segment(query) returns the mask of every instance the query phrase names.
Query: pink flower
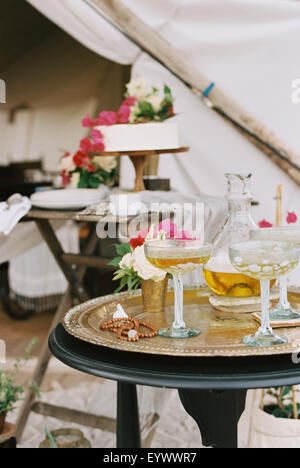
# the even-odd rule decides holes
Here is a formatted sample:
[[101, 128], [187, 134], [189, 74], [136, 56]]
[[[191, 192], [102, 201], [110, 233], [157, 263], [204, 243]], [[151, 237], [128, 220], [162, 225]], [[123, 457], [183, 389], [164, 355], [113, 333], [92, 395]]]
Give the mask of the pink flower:
[[191, 234], [187, 231], [183, 231], [185, 230], [177, 232], [175, 238], [179, 240], [195, 240], [195, 238], [193, 238]]
[[80, 143], [80, 148], [82, 152], [87, 153], [92, 151], [93, 150], [93, 146], [92, 143], [89, 138], [85, 137], [87, 138], [82, 139]]
[[87, 171], [90, 172], [96, 172], [97, 170], [97, 168], [91, 164], [87, 164], [86, 167]]
[[95, 142], [97, 142], [101, 140], [103, 140], [104, 137], [102, 133], [98, 130], [95, 129], [91, 131], [91, 136]]
[[167, 236], [165, 236], [169, 239], [174, 239], [178, 232], [177, 226], [173, 223], [172, 223], [170, 219], [166, 219], [165, 221], [164, 219], [154, 231], [154, 235], [156, 236], [159, 231], [163, 231], [167, 233]]
[[286, 220], [287, 223], [290, 224], [296, 223], [298, 221], [298, 217], [297, 217], [296, 213], [292, 212], [288, 212], [288, 214]]
[[63, 158], [66, 158], [70, 156], [72, 154], [68, 152], [66, 152], [63, 156]]
[[94, 127], [98, 125], [101, 125], [100, 120], [100, 118], [92, 119], [90, 118], [90, 114], [88, 113], [86, 117], [82, 120], [82, 126], [86, 128], [89, 128]]
[[82, 121], [82, 126], [86, 128], [92, 127], [91, 120], [89, 112], [84, 119]]
[[147, 235], [149, 234], [149, 230], [147, 229], [143, 229], [145, 230], [141, 230], [138, 234], [138, 237], [145, 239], [146, 239]]
[[101, 153], [105, 151], [105, 146], [103, 142], [99, 140], [99, 141], [96, 142], [92, 144], [92, 152], [101, 152]]
[[79, 151], [74, 155], [73, 160], [76, 166], [80, 168], [86, 168], [90, 165], [91, 161], [91, 157], [83, 152], [81, 151]]
[[265, 219], [259, 222], [259, 227], [262, 228], [270, 228], [274, 226], [266, 220]]
[[131, 111], [130, 107], [128, 105], [124, 105], [124, 103], [120, 108], [117, 114], [118, 123], [123, 124], [129, 123], [128, 122], [130, 117]]
[[117, 123], [117, 113], [110, 111], [104, 111], [100, 114], [99, 123], [100, 121], [99, 125], [109, 126], [114, 125]]
[[123, 102], [122, 106], [127, 106], [131, 107], [134, 106], [137, 101], [136, 97], [130, 96]]
[[80, 149], [83, 153], [96, 152], [104, 152], [105, 150], [105, 146], [103, 140], [103, 134], [99, 131], [94, 129], [91, 133], [92, 140], [91, 140], [87, 137], [80, 141]]

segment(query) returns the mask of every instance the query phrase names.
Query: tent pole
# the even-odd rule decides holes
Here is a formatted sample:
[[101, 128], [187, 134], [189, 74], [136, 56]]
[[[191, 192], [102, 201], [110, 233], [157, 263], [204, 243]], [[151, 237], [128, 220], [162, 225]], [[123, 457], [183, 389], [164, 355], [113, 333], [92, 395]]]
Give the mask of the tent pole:
[[120, 30], [136, 44], [162, 64], [197, 94], [202, 97], [206, 105], [216, 112], [239, 131], [246, 136], [249, 140], [298, 184], [300, 185], [300, 157], [296, 154], [283, 143], [263, 124], [255, 119], [232, 100], [217, 86], [211, 90], [208, 97], [203, 96], [203, 92], [210, 87], [212, 81], [203, 74], [186, 59], [182, 53], [175, 48], [155, 31], [146, 24], [119, 0], [87, 0], [87, 3], [96, 7], [108, 16], [109, 20]]

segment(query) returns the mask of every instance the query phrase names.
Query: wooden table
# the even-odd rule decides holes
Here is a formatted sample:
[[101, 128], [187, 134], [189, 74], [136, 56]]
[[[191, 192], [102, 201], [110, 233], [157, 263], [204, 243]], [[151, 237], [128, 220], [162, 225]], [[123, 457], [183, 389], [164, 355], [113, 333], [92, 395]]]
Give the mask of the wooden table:
[[[102, 222], [104, 226], [115, 222], [118, 227], [122, 225], [127, 226], [129, 222], [138, 217], [116, 217], [109, 215], [102, 215], [86, 214], [69, 211], [56, 211], [32, 209], [23, 221], [34, 221], [66, 279], [69, 286], [60, 303], [50, 328], [49, 333], [54, 329], [68, 310], [72, 307], [74, 297], [80, 302], [85, 302], [89, 297], [82, 283], [85, 274], [88, 267], [110, 270], [113, 272], [116, 268], [107, 266], [109, 259], [100, 258], [95, 254], [98, 238], [96, 234], [96, 224]], [[89, 425], [111, 430], [114, 426], [114, 422], [103, 417], [92, 415], [85, 415], [78, 411], [61, 408], [35, 401], [35, 395], [32, 390], [28, 390], [21, 408], [17, 422], [16, 437], [20, 440], [28, 418], [31, 411], [42, 414]], [[51, 221], [67, 221], [72, 220], [78, 222], [94, 224], [95, 229], [92, 229], [83, 251], [80, 255], [71, 254], [64, 251], [51, 224]], [[37, 385], [41, 385], [51, 357], [47, 340], [45, 340], [39, 359], [32, 378]], [[162, 219], [161, 214], [157, 212], [158, 222]]]

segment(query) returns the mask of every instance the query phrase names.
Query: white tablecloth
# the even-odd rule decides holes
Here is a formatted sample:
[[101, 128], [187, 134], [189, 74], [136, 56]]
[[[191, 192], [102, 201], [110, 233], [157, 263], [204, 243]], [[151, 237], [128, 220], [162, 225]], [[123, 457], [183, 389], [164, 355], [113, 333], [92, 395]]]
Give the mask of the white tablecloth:
[[[58, 295], [64, 293], [67, 287], [67, 282], [57, 265], [55, 260], [46, 244], [42, 239], [35, 225], [31, 223], [28, 225], [23, 225], [18, 227], [18, 232], [13, 233], [7, 241], [16, 250], [11, 250], [9, 270], [9, 282], [11, 290], [18, 295], [30, 298], [39, 298], [45, 296]], [[72, 222], [68, 222], [60, 226], [56, 224], [58, 237], [64, 249], [69, 252], [74, 253], [79, 253], [79, 246], [78, 225]], [[13, 256], [13, 252], [21, 252], [25, 252], [20, 255]], [[18, 248], [17, 242], [22, 243], [23, 249]], [[33, 249], [31, 245], [36, 245]], [[26, 247], [28, 250], [24, 251]]]

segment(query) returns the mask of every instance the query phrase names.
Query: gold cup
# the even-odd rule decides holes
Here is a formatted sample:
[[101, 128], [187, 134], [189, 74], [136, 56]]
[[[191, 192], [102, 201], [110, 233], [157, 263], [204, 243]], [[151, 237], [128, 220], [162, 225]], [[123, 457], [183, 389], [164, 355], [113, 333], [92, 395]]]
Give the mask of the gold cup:
[[168, 276], [162, 281], [158, 282], [151, 280], [144, 280], [141, 285], [144, 310], [147, 313], [162, 313], [165, 311], [166, 299], [168, 288]]

